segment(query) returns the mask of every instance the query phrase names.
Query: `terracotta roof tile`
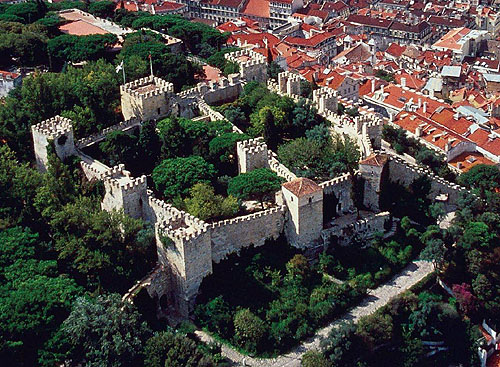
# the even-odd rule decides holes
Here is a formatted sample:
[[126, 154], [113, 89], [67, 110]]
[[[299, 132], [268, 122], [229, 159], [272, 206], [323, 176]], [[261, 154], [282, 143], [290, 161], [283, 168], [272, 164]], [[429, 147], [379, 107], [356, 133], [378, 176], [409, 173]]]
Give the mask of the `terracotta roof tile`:
[[360, 164], [380, 167], [384, 166], [388, 159], [387, 155], [383, 154], [372, 154], [365, 159], [359, 162]]
[[317, 192], [322, 191], [322, 188], [316, 183], [314, 181], [307, 178], [298, 178], [294, 180], [283, 184], [284, 189], [285, 188], [296, 196], [300, 197], [311, 194]]

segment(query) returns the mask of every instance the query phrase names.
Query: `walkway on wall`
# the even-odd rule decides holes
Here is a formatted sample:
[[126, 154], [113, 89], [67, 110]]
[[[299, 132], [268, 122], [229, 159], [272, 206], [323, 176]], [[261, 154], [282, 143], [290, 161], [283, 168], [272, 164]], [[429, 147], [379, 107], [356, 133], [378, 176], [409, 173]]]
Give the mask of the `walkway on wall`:
[[[236, 365], [241, 366], [264, 367], [300, 367], [302, 355], [309, 350], [319, 349], [319, 345], [322, 338], [326, 337], [332, 329], [343, 321], [350, 320], [356, 322], [362, 317], [371, 314], [388, 303], [391, 299], [407, 290], [419, 282], [434, 271], [432, 264], [425, 261], [414, 261], [389, 281], [375, 289], [369, 292], [367, 296], [362, 303], [326, 327], [318, 331], [316, 335], [295, 348], [291, 352], [273, 359], [262, 359], [245, 356], [225, 345], [222, 346], [222, 354]], [[215, 341], [211, 336], [201, 330], [195, 333], [206, 343]]]

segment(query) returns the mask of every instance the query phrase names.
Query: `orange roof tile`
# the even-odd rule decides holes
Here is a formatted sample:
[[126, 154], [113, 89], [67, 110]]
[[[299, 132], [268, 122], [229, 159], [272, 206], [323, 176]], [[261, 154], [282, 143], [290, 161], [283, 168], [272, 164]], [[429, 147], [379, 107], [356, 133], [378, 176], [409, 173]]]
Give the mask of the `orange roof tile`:
[[384, 166], [388, 159], [387, 155], [383, 154], [372, 154], [365, 159], [359, 162], [359, 164], [365, 165], [376, 166], [380, 167]]
[[59, 30], [63, 33], [67, 34], [80, 36], [100, 34], [107, 34], [108, 32], [101, 28], [86, 22], [82, 20], [78, 20], [59, 26]]
[[283, 186], [284, 187], [295, 195], [295, 196], [300, 197], [311, 194], [317, 192], [322, 191], [322, 188], [316, 183], [314, 181], [307, 178], [298, 178], [292, 181], [284, 183]]
[[267, 0], [248, 0], [242, 11], [243, 14], [251, 15], [260, 17], [265, 18], [269, 18], [270, 16], [270, 5], [269, 7], [270, 2]]

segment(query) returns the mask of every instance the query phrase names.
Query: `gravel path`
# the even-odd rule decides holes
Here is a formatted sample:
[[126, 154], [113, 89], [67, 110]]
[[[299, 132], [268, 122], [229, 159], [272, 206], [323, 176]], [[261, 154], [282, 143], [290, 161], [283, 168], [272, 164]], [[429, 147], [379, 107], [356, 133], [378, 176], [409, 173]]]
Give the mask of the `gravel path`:
[[[302, 354], [310, 350], [319, 349], [319, 344], [322, 338], [326, 337], [333, 328], [341, 322], [349, 320], [356, 322], [363, 316], [369, 315], [388, 303], [390, 299], [410, 288], [424, 278], [434, 270], [431, 263], [424, 261], [414, 261], [389, 281], [375, 289], [370, 291], [365, 299], [356, 307], [341, 317], [324, 328], [319, 330], [316, 335], [295, 348], [290, 352], [273, 359], [262, 359], [245, 356], [225, 345], [222, 346], [222, 354], [238, 366], [267, 367], [300, 367]], [[202, 331], [197, 331], [196, 334], [205, 342], [213, 341], [213, 337]]]

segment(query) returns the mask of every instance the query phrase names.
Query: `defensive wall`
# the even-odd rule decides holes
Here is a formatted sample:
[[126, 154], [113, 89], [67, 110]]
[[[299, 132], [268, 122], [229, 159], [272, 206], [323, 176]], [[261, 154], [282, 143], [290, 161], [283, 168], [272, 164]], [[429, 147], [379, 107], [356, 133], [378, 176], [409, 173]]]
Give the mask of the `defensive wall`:
[[416, 179], [426, 175], [429, 179], [431, 184], [431, 189], [428, 196], [430, 200], [436, 200], [437, 197], [442, 194], [447, 195], [447, 199], [445, 203], [451, 209], [456, 207], [460, 193], [464, 191], [469, 191], [464, 187], [448, 181], [438, 176], [428, 169], [424, 167], [405, 161], [403, 158], [389, 154], [388, 157], [388, 176], [391, 182], [397, 183], [407, 187]]
[[212, 249], [212, 261], [217, 263], [226, 258], [230, 254], [235, 253], [239, 253], [241, 249], [252, 245], [256, 247], [264, 244], [267, 239], [277, 239], [283, 232], [285, 220], [287, 214], [285, 205], [280, 206], [261, 211], [256, 213], [217, 222], [210, 225]]
[[[246, 67], [239, 74], [209, 85], [200, 83], [194, 88], [175, 94], [171, 84], [155, 77], [143, 78], [121, 87], [122, 101], [128, 114], [126, 121], [74, 143], [71, 120], [56, 117], [32, 127], [35, 152], [40, 169], [47, 169], [47, 146], [53, 143], [57, 154], [62, 160], [71, 155], [80, 155], [82, 169], [88, 178], [104, 180], [105, 194], [101, 205], [104, 210], [122, 210], [130, 216], [143, 219], [154, 224], [158, 257], [164, 275], [154, 278], [169, 284], [151, 284], [156, 295], [166, 297], [168, 306], [187, 318], [203, 278], [212, 272], [212, 262], [218, 262], [248, 246], [262, 246], [267, 239], [276, 239], [283, 232], [291, 244], [301, 248], [320, 244], [324, 238], [323, 221], [324, 206], [329, 204], [323, 198], [333, 194], [337, 200], [335, 212], [338, 216], [350, 212], [355, 208], [352, 197], [353, 179], [349, 173], [319, 184], [307, 179], [299, 178], [279, 162], [275, 153], [269, 150], [262, 139], [252, 139], [238, 143], [237, 151], [240, 172], [247, 172], [255, 168], [268, 167], [286, 180], [281, 190], [281, 202], [275, 207], [251, 214], [209, 224], [155, 197], [147, 187], [146, 176], [132, 177], [123, 165], [109, 167], [85, 155], [78, 149], [102, 140], [107, 132], [119, 130], [128, 131], [137, 126], [146, 118], [157, 118], [167, 113], [182, 113], [182, 108], [197, 108], [211, 120], [227, 120], [207, 104], [232, 98], [241, 92], [242, 85], [253, 78], [267, 78], [265, 60], [251, 52], [239, 52], [225, 55], [228, 59]], [[369, 141], [376, 139], [381, 127], [381, 121], [368, 114], [353, 118], [336, 115], [337, 97], [335, 93], [322, 87], [314, 93], [312, 103], [326, 116], [334, 122], [334, 129], [359, 136], [367, 146]], [[384, 214], [373, 217], [347, 227], [327, 230], [342, 235], [359, 232], [362, 237], [376, 230], [383, 230]], [[403, 184], [407, 185], [422, 172], [395, 159], [391, 159], [388, 167], [392, 179], [403, 178]], [[281, 85], [267, 84], [283, 93], [299, 98], [300, 78], [286, 73], [281, 76]], [[436, 194], [445, 190], [452, 197], [454, 186], [433, 177], [433, 189]], [[242, 133], [240, 129], [233, 125], [233, 132]], [[370, 147], [365, 150], [365, 155], [372, 151]]]
[[384, 232], [387, 225], [391, 223], [391, 216], [389, 212], [381, 212], [369, 216], [355, 221], [356, 222], [341, 224], [335, 224], [330, 228], [323, 230], [321, 234], [324, 244], [329, 245], [332, 241], [339, 245], [344, 246], [349, 245], [354, 238], [358, 239], [363, 242], [371, 239], [376, 232]]

